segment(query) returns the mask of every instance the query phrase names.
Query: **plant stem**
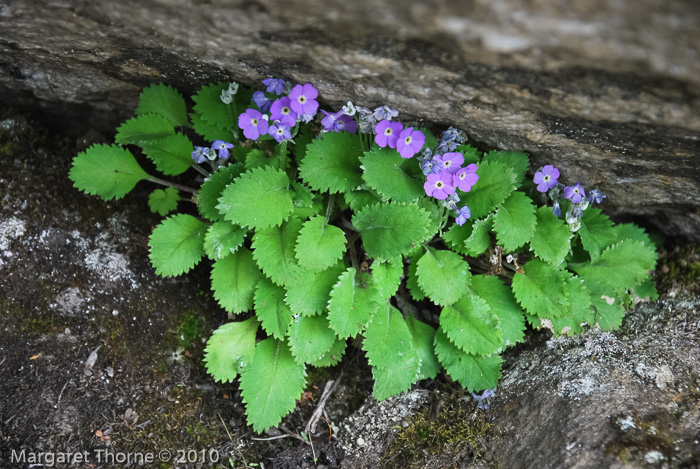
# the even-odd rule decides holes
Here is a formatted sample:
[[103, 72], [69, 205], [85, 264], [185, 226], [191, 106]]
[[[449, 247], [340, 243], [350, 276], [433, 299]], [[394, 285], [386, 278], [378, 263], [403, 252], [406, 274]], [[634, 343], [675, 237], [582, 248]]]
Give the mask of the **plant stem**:
[[326, 215], [327, 225], [330, 221], [330, 216], [332, 212], [333, 204], [333, 199], [334, 195], [330, 193], [327, 206]]
[[212, 174], [198, 164], [194, 162], [193, 162], [191, 166], [198, 172], [203, 175], [203, 176], [208, 177]]
[[147, 180], [155, 183], [173, 188], [194, 194], [196, 194], [197, 190], [193, 188], [165, 180], [151, 176]]

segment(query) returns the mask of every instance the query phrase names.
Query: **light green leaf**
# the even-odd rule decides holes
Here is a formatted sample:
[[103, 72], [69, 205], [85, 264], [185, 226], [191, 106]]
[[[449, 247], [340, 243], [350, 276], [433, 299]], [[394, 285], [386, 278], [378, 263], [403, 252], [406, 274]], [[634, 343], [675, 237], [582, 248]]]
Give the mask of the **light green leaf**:
[[294, 314], [285, 303], [284, 299], [286, 292], [283, 288], [272, 283], [269, 279], [263, 278], [257, 284], [254, 295], [254, 303], [256, 314], [267, 334], [281, 340], [283, 340], [291, 326]]
[[195, 103], [194, 110], [203, 120], [209, 124], [222, 129], [233, 129], [237, 128], [237, 123], [234, 119], [232, 106], [226, 104], [221, 101], [221, 92], [229, 87], [229, 82], [218, 82], [220, 83], [203, 86], [192, 98]]
[[589, 279], [582, 275], [584, 280], [583, 285], [587, 288], [590, 293], [591, 304], [596, 309], [595, 320], [598, 326], [603, 330], [610, 331], [620, 327], [625, 311], [622, 305], [626, 293], [617, 293], [598, 281], [594, 278]]
[[416, 246], [421, 245], [429, 236], [428, 228], [430, 224], [428, 212], [413, 204], [409, 205], [403, 205], [391, 202], [366, 207], [355, 214], [352, 219], [352, 224], [360, 231], [365, 249], [369, 256], [376, 259], [391, 259], [407, 253]]
[[193, 162], [192, 155], [194, 148], [189, 138], [180, 133], [178, 133], [163, 138], [151, 140], [142, 144], [143, 152], [155, 163], [157, 170], [166, 175], [178, 175], [184, 172], [191, 167]]
[[333, 193], [340, 192], [350, 192], [363, 183], [359, 157], [362, 153], [362, 147], [360, 139], [356, 135], [345, 132], [328, 132], [308, 145], [306, 155], [302, 161], [299, 170], [301, 176], [307, 184], [314, 189]]
[[224, 214], [225, 219], [233, 222], [242, 226], [249, 226], [255, 229], [264, 229], [279, 225], [288, 218], [294, 209], [289, 188], [290, 182], [286, 173], [267, 167], [254, 169], [246, 172], [223, 190], [217, 209]]
[[307, 364], [316, 367], [329, 367], [338, 364], [341, 360], [345, 352], [347, 345], [347, 339], [340, 339], [336, 337], [336, 340], [329, 351], [321, 358], [319, 360], [311, 361]]
[[594, 207], [590, 207], [582, 213], [581, 226], [578, 232], [584, 249], [590, 253], [592, 259], [596, 259], [600, 255], [604, 248], [613, 244], [618, 240], [614, 229], [613, 228], [613, 223], [608, 216], [603, 214], [600, 209]]
[[221, 326], [213, 332], [207, 343], [205, 350], [204, 361], [208, 372], [213, 376], [215, 381], [224, 383], [233, 381], [243, 368], [252, 362], [255, 354], [255, 339], [259, 324], [256, 318], [252, 317], [244, 321], [227, 323]]
[[371, 283], [371, 275], [358, 275], [355, 269], [350, 267], [341, 275], [331, 291], [328, 305], [330, 325], [338, 337], [342, 338], [353, 337], [363, 330], [365, 326], [375, 314], [381, 305], [381, 299]]
[[378, 296], [387, 300], [395, 294], [399, 287], [403, 274], [403, 264], [402, 259], [400, 256], [392, 260], [380, 262], [376, 260], [372, 265], [372, 279], [374, 286], [378, 292]]
[[413, 338], [413, 348], [417, 351], [420, 361], [420, 371], [418, 379], [431, 379], [436, 377], [441, 368], [434, 351], [434, 346], [435, 330], [430, 326], [412, 317], [406, 318], [406, 324]]
[[501, 349], [503, 342], [503, 334], [499, 319], [484, 299], [471, 293], [467, 293], [456, 303], [443, 309], [440, 315], [440, 327], [451, 341], [461, 349], [468, 353], [482, 356], [489, 355]]
[[442, 330], [438, 329], [435, 338], [435, 350], [439, 361], [443, 366], [448, 374], [470, 392], [479, 391], [496, 387], [501, 374], [502, 359], [500, 355], [494, 354], [488, 357], [484, 357], [468, 354], [458, 348], [450, 341]]
[[568, 226], [565, 222], [554, 215], [549, 207], [544, 206], [539, 208], [536, 213], [537, 221], [534, 235], [530, 241], [530, 245], [537, 256], [555, 267], [561, 265], [571, 249], [570, 241], [573, 236]]
[[491, 241], [490, 236], [490, 232], [493, 224], [491, 215], [483, 219], [477, 220], [474, 222], [472, 231], [470, 236], [465, 240], [463, 244], [467, 254], [476, 257], [486, 251], [489, 246]]
[[471, 220], [467, 220], [467, 222], [462, 225], [452, 224], [449, 229], [442, 234], [442, 238], [450, 249], [464, 255], [468, 255], [465, 245], [466, 240], [470, 237], [473, 231], [474, 222]]
[[301, 278], [303, 270], [299, 265], [295, 256], [294, 246], [301, 227], [301, 221], [295, 217], [279, 226], [257, 231], [253, 238], [253, 255], [259, 267], [273, 282], [281, 286], [292, 285]]
[[140, 115], [152, 113], [160, 115], [168, 120], [172, 126], [188, 126], [188, 121], [185, 100], [179, 92], [170, 86], [161, 83], [151, 85], [143, 89], [139, 97], [139, 102], [135, 114]]
[[173, 126], [166, 118], [157, 114], [144, 114], [130, 119], [117, 128], [117, 133], [115, 137], [115, 143], [124, 145], [129, 144], [133, 144], [141, 146], [154, 140], [159, 140], [175, 134]]
[[311, 363], [319, 360], [327, 354], [335, 344], [337, 339], [333, 331], [329, 327], [328, 319], [322, 315], [315, 316], [301, 316], [294, 318], [289, 333], [289, 344], [296, 361], [300, 363]]
[[534, 234], [536, 221], [535, 208], [532, 204], [531, 199], [521, 192], [513, 192], [503, 203], [498, 209], [496, 213], [493, 217], [493, 224], [499, 244], [508, 252], [514, 251], [529, 241]]
[[478, 219], [488, 214], [496, 209], [510, 194], [515, 188], [514, 182], [515, 176], [512, 170], [505, 164], [492, 161], [485, 161], [480, 164], [477, 172], [479, 179], [469, 192], [464, 195], [463, 200], [470, 209], [472, 218]]
[[357, 189], [344, 194], [345, 201], [355, 213], [359, 211], [367, 206], [376, 204], [384, 201], [381, 196], [377, 194], [373, 191], [368, 189]]
[[534, 259], [525, 264], [523, 273], [516, 273], [513, 279], [512, 286], [513, 291], [518, 301], [529, 314], [544, 318], [562, 317], [566, 315], [569, 309], [567, 297], [566, 283], [570, 275], [563, 271], [554, 268], [540, 260]]
[[585, 324], [592, 326], [594, 322], [594, 312], [591, 306], [591, 299], [589, 291], [584, 285], [584, 281], [578, 277], [572, 277], [567, 283], [568, 300], [570, 304], [569, 310], [566, 316], [559, 318], [551, 318], [554, 335], [558, 336], [562, 334], [571, 335], [583, 333], [583, 329], [582, 325]]
[[243, 173], [243, 165], [239, 163], [230, 165], [220, 168], [215, 172], [203, 183], [198, 192], [197, 197], [197, 203], [200, 214], [210, 220], [215, 221], [223, 220], [223, 215], [216, 208], [219, 199], [224, 188], [230, 184]]
[[401, 157], [396, 150], [387, 147], [374, 150], [366, 153], [360, 159], [364, 170], [363, 177], [369, 186], [378, 192], [386, 199], [391, 199], [397, 202], [409, 202], [425, 195], [423, 188], [425, 177], [416, 159], [406, 159]]
[[636, 225], [629, 223], [615, 225], [613, 229], [616, 236], [616, 242], [628, 239], [641, 242], [651, 247], [653, 244], [648, 234], [643, 229]]
[[172, 187], [167, 187], [165, 190], [157, 189], [152, 192], [149, 197], [148, 202], [149, 207], [152, 212], [164, 216], [177, 208], [178, 201], [180, 200], [179, 192]]
[[192, 122], [192, 126], [196, 133], [203, 137], [207, 141], [212, 142], [216, 140], [222, 140], [231, 143], [239, 140], [233, 132], [231, 128], [223, 129], [215, 125], [210, 123], [203, 119], [202, 114], [195, 112], [190, 114], [190, 118]]
[[517, 187], [520, 187], [524, 181], [529, 165], [528, 155], [521, 151], [492, 151], [485, 154], [483, 158], [483, 162], [496, 162], [504, 164], [512, 170], [515, 176], [514, 182]]
[[638, 285], [633, 288], [635, 296], [642, 300], [647, 299], [653, 301], [658, 299], [659, 295], [654, 282], [653, 278], [648, 278]]
[[343, 255], [346, 249], [346, 239], [343, 230], [335, 226], [327, 224], [325, 216], [315, 216], [305, 222], [299, 233], [295, 249], [295, 255], [300, 266], [305, 269], [314, 270], [324, 270], [337, 262]]
[[411, 257], [410, 262], [408, 266], [407, 279], [406, 284], [413, 299], [417, 301], [420, 301], [426, 298], [426, 294], [419, 285], [419, 281], [417, 273], [417, 265], [420, 260], [425, 254], [422, 252]]
[[257, 343], [253, 362], [244, 368], [241, 374], [240, 385], [242, 392], [243, 401], [246, 405], [246, 411], [248, 424], [253, 426], [254, 431], [259, 433], [279, 424], [282, 417], [294, 409], [306, 383], [305, 372], [305, 367], [295, 361], [287, 345], [283, 342], [273, 338], [269, 338]]
[[236, 251], [242, 245], [247, 233], [246, 229], [239, 227], [228, 222], [223, 221], [221, 222], [214, 222], [209, 228], [204, 240], [204, 250], [208, 257], [213, 260], [219, 260]]
[[156, 274], [166, 277], [179, 275], [193, 268], [201, 259], [205, 253], [203, 248], [204, 238], [208, 225], [188, 214], [177, 214], [166, 219], [154, 229], [149, 239], [150, 255], [151, 262], [156, 269]]
[[142, 180], [147, 180], [151, 177], [141, 169], [133, 155], [126, 149], [113, 145], [103, 145], [97, 144], [92, 146], [85, 151], [78, 154], [73, 160], [69, 176], [76, 188], [92, 195], [97, 195], [107, 201], [114, 198], [119, 199], [134, 188], [137, 183]]
[[472, 163], [478, 164], [480, 160], [482, 154], [479, 150], [468, 144], [464, 145], [460, 145], [455, 151], [461, 153], [464, 157], [464, 162], [463, 167], [465, 167]]
[[471, 277], [468, 263], [458, 254], [451, 251], [428, 249], [426, 253], [418, 262], [417, 269], [418, 283], [420, 287], [432, 301], [442, 306], [450, 305], [458, 301], [465, 293], [470, 283]]
[[253, 258], [252, 252], [242, 246], [234, 253], [214, 262], [211, 273], [212, 289], [214, 293], [214, 297], [226, 311], [236, 314], [250, 310], [254, 303], [254, 295], [257, 284], [263, 277]]
[[504, 284], [495, 276], [476, 275], [472, 277], [471, 290], [477, 295], [485, 300], [493, 313], [497, 316], [500, 323], [503, 334], [503, 348], [514, 345], [524, 340], [524, 333], [525, 325], [523, 311], [517, 303], [510, 288]]
[[305, 271], [301, 272], [301, 277], [299, 281], [287, 286], [287, 294], [285, 301], [294, 313], [309, 316], [320, 313], [327, 309], [330, 298], [331, 291], [334, 286], [339, 280], [340, 275], [346, 270], [343, 262], [339, 262], [325, 271]]

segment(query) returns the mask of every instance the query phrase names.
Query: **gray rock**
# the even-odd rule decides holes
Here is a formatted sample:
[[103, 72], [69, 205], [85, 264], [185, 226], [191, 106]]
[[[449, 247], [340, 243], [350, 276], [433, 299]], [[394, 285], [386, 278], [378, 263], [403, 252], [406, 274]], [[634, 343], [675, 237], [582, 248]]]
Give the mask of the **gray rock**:
[[165, 81], [188, 93], [213, 80], [232, 79], [258, 87], [260, 79], [278, 75], [295, 82], [313, 82], [328, 105], [338, 107], [349, 99], [369, 107], [387, 103], [399, 109], [404, 120], [456, 125], [476, 140], [500, 149], [524, 149], [534, 156], [534, 167], [552, 162], [561, 168], [564, 181], [598, 187], [609, 196], [604, 207], [615, 214], [645, 218], [668, 234], [700, 240], [700, 28], [700, 4], [681, 1], [589, 1], [576, 6], [560, 0], [467, 2], [457, 0], [395, 1], [359, 0], [351, 2], [307, 0], [241, 2], [181, 0], [67, 1], [39, 5], [34, 0], [13, 0], [0, 7], [0, 98], [7, 106], [30, 107], [61, 123], [115, 126], [133, 110], [140, 88], [150, 83]]

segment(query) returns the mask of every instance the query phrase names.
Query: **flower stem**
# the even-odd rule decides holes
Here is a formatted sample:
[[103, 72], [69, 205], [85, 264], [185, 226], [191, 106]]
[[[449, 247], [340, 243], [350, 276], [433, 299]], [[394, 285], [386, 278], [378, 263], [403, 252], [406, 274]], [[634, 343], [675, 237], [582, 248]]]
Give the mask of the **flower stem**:
[[191, 166], [198, 172], [204, 176], [207, 177], [211, 176], [211, 173], [209, 172], [198, 164], [194, 162], [193, 162]]
[[170, 187], [187, 192], [189, 192], [193, 194], [197, 193], [197, 190], [193, 188], [165, 180], [151, 176], [147, 179], [151, 182]]

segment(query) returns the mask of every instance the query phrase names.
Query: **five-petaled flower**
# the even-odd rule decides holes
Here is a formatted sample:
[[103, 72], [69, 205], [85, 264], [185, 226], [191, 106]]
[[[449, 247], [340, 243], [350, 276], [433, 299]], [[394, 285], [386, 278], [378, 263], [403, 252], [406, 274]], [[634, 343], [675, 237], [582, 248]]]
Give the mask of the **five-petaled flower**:
[[291, 138], [291, 133], [290, 128], [283, 123], [284, 122], [276, 121], [271, 125], [270, 124], [268, 131], [269, 135], [273, 137], [278, 143]]
[[289, 128], [296, 126], [297, 114], [292, 108], [290, 98], [286, 97], [282, 97], [274, 101], [271, 106], [271, 114], [270, 119], [273, 121], [279, 121]]
[[318, 91], [312, 84], [306, 84], [302, 85], [296, 85], [289, 94], [292, 109], [298, 114], [315, 115], [318, 108], [319, 104], [315, 99], [318, 95]]
[[204, 162], [207, 158], [207, 154], [210, 149], [206, 147], [196, 146], [195, 145], [193, 153], [192, 154], [192, 158], [196, 163], [200, 164]]
[[281, 95], [283, 93], [286, 82], [282, 79], [267, 78], [261, 81], [267, 87], [266, 91], [269, 93], [273, 93], [277, 95]]
[[218, 158], [223, 159], [228, 158], [230, 154], [228, 149], [232, 149], [234, 146], [233, 144], [226, 142], [222, 140], [215, 140], [213, 143], [211, 148], [218, 151]]
[[403, 158], [410, 158], [420, 151], [425, 142], [425, 136], [420, 130], [413, 130], [413, 127], [409, 127], [401, 131], [395, 147], [402, 157]]
[[440, 200], [448, 199], [446, 198], [455, 192], [455, 188], [452, 184], [452, 175], [447, 171], [442, 171], [438, 174], [427, 174], [427, 180], [424, 184], [424, 189], [426, 194]]
[[464, 192], [469, 192], [476, 183], [480, 177], [476, 173], [478, 166], [474, 163], [470, 163], [467, 167], [459, 169], [453, 176], [453, 185], [459, 189]]
[[552, 165], [545, 165], [542, 170], [535, 173], [533, 180], [536, 185], [537, 183], [537, 190], [540, 192], [546, 192], [557, 185], [560, 174], [559, 170]]
[[262, 118], [262, 114], [258, 111], [253, 109], [247, 109], [246, 112], [241, 114], [238, 119], [238, 125], [243, 131], [245, 137], [254, 140], [258, 139], [260, 135], [264, 135], [267, 134], [269, 123]]
[[462, 154], [457, 152], [449, 152], [442, 155], [437, 155], [434, 159], [436, 163], [440, 165], [443, 170], [446, 170], [452, 174], [454, 174], [460, 170], [461, 166], [464, 162], [464, 158]]
[[385, 120], [381, 120], [377, 125], [375, 129], [375, 142], [381, 147], [396, 148], [398, 139], [403, 127], [402, 123]]
[[594, 189], [590, 191], [588, 195], [588, 199], [589, 203], [594, 203], [592, 202], [601, 203], [603, 198], [607, 197], [601, 193], [598, 189]]
[[564, 189], [564, 197], [571, 200], [571, 202], [576, 203], [580, 203], [586, 195], [584, 189], [579, 182], [574, 186], [566, 186]]
[[260, 91], [256, 91], [253, 95], [252, 100], [258, 107], [262, 112], [267, 112], [270, 110], [272, 102], [265, 94], [264, 92]]

